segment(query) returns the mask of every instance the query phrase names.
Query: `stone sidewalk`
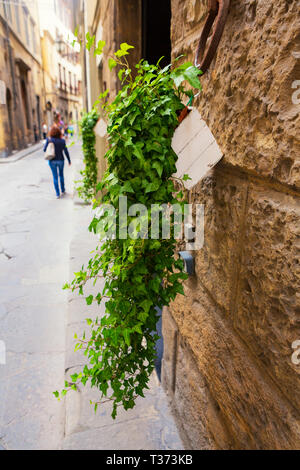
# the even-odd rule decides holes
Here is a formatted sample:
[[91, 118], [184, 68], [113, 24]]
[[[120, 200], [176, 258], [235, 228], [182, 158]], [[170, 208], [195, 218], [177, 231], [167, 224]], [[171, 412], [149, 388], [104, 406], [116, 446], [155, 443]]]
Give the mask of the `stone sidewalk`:
[[42, 139], [41, 141], [22, 150], [15, 152], [11, 155], [7, 157], [3, 158], [2, 156], [0, 159], [0, 164], [4, 164], [13, 163], [18, 161], [32, 154], [38, 150], [42, 150], [44, 145], [44, 141]]
[[[91, 390], [88, 385], [77, 391], [69, 391], [65, 399], [66, 411], [65, 437], [62, 448], [66, 449], [93, 450], [137, 450], [141, 449], [150, 450], [183, 450], [184, 448], [169, 408], [167, 398], [161, 386], [155, 372], [151, 378], [150, 390], [145, 394], [145, 398], [139, 398], [134, 409], [127, 411], [119, 408], [116, 420], [111, 419], [111, 404], [107, 403], [98, 408], [97, 414], [94, 413], [94, 407], [90, 404], [90, 400], [97, 402], [99, 395], [96, 390]], [[76, 332], [79, 338], [81, 333], [88, 329], [85, 318], [94, 318], [104, 313], [103, 306], [87, 306], [84, 297], [79, 297], [77, 293], [70, 293], [68, 298], [66, 369], [66, 380], [70, 380], [70, 374], [80, 371], [86, 360], [81, 351], [73, 352], [76, 341], [73, 336]], [[73, 273], [87, 263], [91, 251], [96, 247], [97, 238], [86, 229], [92, 219], [92, 211], [90, 206], [73, 204], [74, 237], [70, 247], [70, 281], [73, 277]], [[85, 296], [100, 288], [104, 281], [100, 279], [99, 284], [85, 291]]]
[[[65, 419], [64, 403], [56, 401], [52, 392], [63, 387], [65, 375], [65, 335], [68, 300], [66, 291], [62, 291], [62, 286], [69, 277], [69, 250], [72, 233], [73, 200], [70, 194], [59, 200], [56, 199], [51, 172], [41, 149], [12, 164], [2, 165], [0, 169], [0, 340], [5, 342], [6, 355], [5, 364], [0, 363], [0, 446], [8, 450], [56, 450], [60, 447], [64, 437]], [[71, 190], [73, 178], [72, 167], [67, 166], [65, 170], [65, 178], [67, 193]], [[72, 149], [72, 159], [81, 156], [80, 146]]]

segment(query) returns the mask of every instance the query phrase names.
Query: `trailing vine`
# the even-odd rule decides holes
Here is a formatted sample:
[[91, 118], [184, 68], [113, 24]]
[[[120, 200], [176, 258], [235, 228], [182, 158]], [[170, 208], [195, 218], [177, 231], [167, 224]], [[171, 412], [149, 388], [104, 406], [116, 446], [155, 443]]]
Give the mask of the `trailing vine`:
[[[201, 88], [198, 76], [201, 72], [190, 63], [186, 63], [172, 70], [170, 65], [162, 69], [143, 60], [136, 65], [135, 79], [125, 57], [132, 46], [123, 43], [113, 57], [108, 60], [110, 68], [119, 67], [118, 75], [123, 86], [110, 106], [104, 101], [102, 107], [108, 119], [108, 133], [109, 149], [106, 154], [108, 169], [97, 188], [104, 196], [93, 205], [97, 212], [90, 226], [91, 232], [108, 234], [112, 226], [107, 221], [107, 210], [98, 211], [104, 204], [110, 204], [115, 209], [116, 238], [109, 237], [99, 244], [88, 264], [75, 274], [75, 279], [64, 287], [85, 296], [88, 304], [105, 302], [105, 314], [95, 320], [87, 319], [90, 330], [89, 334], [78, 341], [76, 348], [84, 350], [89, 362], [80, 373], [72, 375], [61, 395], [66, 394], [69, 389], [76, 389], [78, 383], [89, 384], [99, 389], [99, 400], [95, 405], [95, 411], [100, 403], [112, 401], [112, 418], [116, 417], [118, 405], [126, 409], [134, 408], [136, 397], [143, 397], [153, 370], [156, 353], [155, 346], [158, 336], [155, 332], [158, 319], [157, 307], [167, 306], [179, 294], [184, 295], [182, 281], [187, 278], [182, 261], [175, 256], [176, 241], [173, 224], [169, 240], [160, 235], [158, 239], [143, 237], [141, 225], [151, 233], [151, 208], [153, 204], [184, 204], [182, 191], [176, 192], [172, 176], [176, 171], [176, 156], [171, 146], [173, 134], [178, 124], [178, 115], [184, 107], [182, 101], [184, 94], [191, 96], [191, 91], [184, 90], [183, 83], [186, 79], [195, 88]], [[128, 207], [138, 203], [146, 206], [146, 214], [141, 217], [128, 215], [127, 221], [121, 221], [119, 206], [120, 197], [127, 197]], [[104, 288], [95, 296], [83, 293], [87, 283], [93, 281], [95, 286], [102, 275], [105, 281]], [[123, 230], [131, 230], [132, 237], [119, 237]], [[101, 54], [104, 43], [99, 43], [97, 48]], [[99, 97], [104, 100], [106, 93]]]
[[97, 159], [95, 147], [96, 137], [94, 132], [94, 128], [100, 116], [96, 109], [94, 107], [91, 112], [84, 114], [80, 123], [80, 131], [82, 138], [82, 147], [83, 151], [85, 168], [79, 172], [83, 178], [75, 183], [78, 183], [76, 189], [80, 198], [87, 202], [91, 201], [96, 195], [97, 177]]

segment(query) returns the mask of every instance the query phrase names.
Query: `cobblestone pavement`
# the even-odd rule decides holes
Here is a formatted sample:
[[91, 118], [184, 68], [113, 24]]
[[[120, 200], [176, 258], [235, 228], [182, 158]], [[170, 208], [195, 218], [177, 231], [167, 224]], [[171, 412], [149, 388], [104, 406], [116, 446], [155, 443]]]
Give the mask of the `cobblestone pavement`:
[[[23, 159], [0, 167], [0, 340], [6, 343], [6, 365], [0, 365], [0, 445], [7, 449], [54, 449], [60, 446], [64, 432], [64, 404], [58, 404], [51, 393], [64, 383], [66, 293], [60, 288], [68, 277], [69, 242], [71, 235], [72, 197], [67, 195], [64, 199], [56, 200], [53, 186], [51, 173], [40, 146], [39, 150]], [[72, 172], [67, 166], [65, 173], [67, 190], [71, 192]], [[79, 147], [70, 153], [79, 155]]]
[[[95, 248], [96, 238], [86, 230], [92, 217], [91, 207], [73, 203], [71, 195], [56, 201], [49, 167], [44, 160], [42, 151], [39, 150], [23, 159], [0, 167], [0, 341], [4, 341], [6, 346], [6, 365], [0, 364], [0, 449], [183, 449], [182, 444], [168, 406], [167, 399], [155, 375], [151, 378], [151, 387], [144, 399], [140, 399], [134, 409], [127, 412], [120, 410], [117, 420], [113, 421], [109, 404], [103, 406], [95, 413], [88, 401], [97, 399], [97, 393], [87, 387], [77, 392], [70, 392], [64, 401], [59, 402], [53, 397], [52, 392], [63, 388], [64, 380], [84, 363], [82, 356], [74, 351], [74, 333], [80, 333], [86, 326], [85, 319], [100, 313], [86, 306], [85, 300], [60, 288], [88, 259], [90, 251]], [[80, 165], [80, 146], [71, 147], [72, 166], [76, 174]], [[71, 191], [74, 172], [66, 166], [67, 191]]]

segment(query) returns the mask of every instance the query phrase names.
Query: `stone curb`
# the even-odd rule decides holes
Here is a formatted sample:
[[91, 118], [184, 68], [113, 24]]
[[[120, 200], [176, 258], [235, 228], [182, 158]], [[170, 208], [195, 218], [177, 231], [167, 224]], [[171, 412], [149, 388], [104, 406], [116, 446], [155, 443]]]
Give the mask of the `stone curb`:
[[[96, 415], [90, 401], [97, 402], [99, 391], [88, 387], [79, 387], [78, 391], [70, 391], [65, 398], [65, 437], [61, 449], [86, 450], [106, 450], [110, 449], [123, 450], [155, 449], [160, 450], [184, 450], [174, 419], [171, 414], [167, 397], [155, 373], [151, 376], [150, 389], [145, 393], [146, 398], [138, 400], [135, 409], [125, 412], [121, 408], [115, 421], [111, 417], [111, 405], [107, 403], [99, 408]], [[68, 382], [72, 373], [79, 372], [86, 359], [80, 352], [74, 353], [74, 347], [75, 343], [74, 332], [79, 336], [87, 326], [85, 319], [100, 316], [104, 313], [103, 307], [86, 306], [84, 297], [79, 297], [77, 293], [70, 292], [68, 298], [68, 313], [66, 321], [66, 337], [65, 378]], [[96, 241], [94, 235], [87, 231], [87, 227], [91, 219], [92, 207], [87, 205], [78, 204], [75, 196], [73, 200], [74, 226], [73, 231], [73, 238], [70, 245], [70, 281], [73, 277], [73, 272], [77, 270], [87, 262], [89, 254], [95, 247]], [[85, 294], [87, 295], [102, 287], [95, 285], [86, 290]], [[76, 170], [80, 167], [81, 162], [77, 161]]]
[[22, 150], [12, 155], [5, 158], [0, 158], [0, 164], [5, 164], [14, 163], [26, 157], [39, 150], [43, 151], [43, 141], [40, 141], [40, 142], [32, 146]]

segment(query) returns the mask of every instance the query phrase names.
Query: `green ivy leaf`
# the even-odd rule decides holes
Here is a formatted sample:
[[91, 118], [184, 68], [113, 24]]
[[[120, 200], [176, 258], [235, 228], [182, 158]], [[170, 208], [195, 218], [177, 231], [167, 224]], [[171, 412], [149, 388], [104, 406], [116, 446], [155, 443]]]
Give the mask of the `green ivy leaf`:
[[94, 52], [94, 56], [99, 55], [101, 55], [103, 53], [103, 49], [105, 46], [106, 42], [102, 40], [98, 41], [98, 43], [97, 47], [96, 47]]
[[199, 80], [198, 75], [201, 75], [202, 72], [197, 68], [195, 66], [191, 66], [185, 70], [184, 74], [183, 74], [185, 78], [190, 84], [192, 87], [197, 89], [201, 90], [202, 88], [201, 84]]
[[[132, 46], [122, 42], [119, 50], [108, 65], [112, 68], [119, 66], [118, 75], [123, 85], [112, 101], [108, 101], [108, 90], [100, 94], [92, 111], [83, 114], [80, 124], [84, 161], [84, 167], [77, 191], [83, 199], [93, 203], [94, 215], [88, 230], [96, 234], [99, 228], [106, 234], [111, 225], [99, 211], [103, 203], [113, 206], [116, 214], [117, 228], [127, 230], [130, 223], [136, 232], [141, 230], [143, 223], [150, 229], [151, 225], [150, 215], [153, 205], [172, 204], [178, 203], [182, 208], [184, 193], [175, 188], [172, 176], [176, 170], [176, 156], [171, 146], [173, 134], [178, 124], [178, 114], [183, 108], [181, 97], [185, 95], [192, 96], [194, 91], [185, 89], [183, 82], [199, 87], [199, 71], [190, 63], [183, 64], [171, 71], [170, 65], [162, 69], [142, 59], [137, 65], [134, 77], [125, 58]], [[115, 419], [119, 405], [127, 410], [134, 406], [137, 396], [144, 396], [155, 363], [155, 344], [159, 337], [155, 331], [158, 317], [156, 307], [168, 306], [179, 294], [184, 294], [183, 282], [187, 277], [182, 260], [177, 259], [175, 253], [176, 243], [174, 239], [150, 239], [146, 238], [119, 238], [100, 240], [96, 238], [94, 251], [85, 265], [74, 274], [74, 278], [68, 287], [82, 295], [88, 281], [100, 290], [85, 298], [89, 306], [95, 300], [101, 307], [101, 318], [87, 319], [88, 329], [86, 341], [84, 333], [75, 350], [82, 349], [88, 362], [78, 374], [73, 374], [70, 382], [66, 382], [65, 391], [76, 388], [76, 383], [88, 384], [100, 391], [100, 405], [105, 397], [112, 402], [112, 417]], [[94, 127], [99, 118], [98, 105], [107, 123], [108, 149], [106, 154], [107, 170], [102, 181], [98, 182]], [[119, 195], [126, 195], [128, 204], [143, 204], [148, 208], [143, 218], [127, 216], [127, 220], [120, 220]], [[93, 36], [87, 36], [87, 43], [91, 47], [93, 43]], [[103, 44], [98, 42], [95, 53], [100, 52]], [[103, 278], [104, 286], [99, 284], [99, 277]], [[189, 179], [188, 175], [183, 175], [183, 181]]]
[[125, 42], [120, 45], [120, 49], [119, 50], [115, 52], [116, 57], [120, 58], [125, 55], [129, 55], [128, 50], [134, 48], [134, 46], [129, 45]]
[[125, 192], [130, 193], [134, 193], [134, 189], [133, 189], [131, 184], [128, 180], [127, 183], [126, 181], [122, 188], [122, 192], [124, 193]]
[[112, 58], [109, 58], [108, 63], [110, 71], [111, 70], [115, 67], [117, 66], [117, 62]]
[[202, 88], [201, 84], [198, 78], [198, 76], [202, 74], [201, 70], [200, 70], [191, 63], [189, 62], [188, 62], [178, 67], [171, 73], [171, 77], [174, 81], [176, 87], [179, 87], [183, 81], [187, 80], [190, 84], [193, 87], [201, 90]]
[[118, 77], [121, 81], [123, 77], [124, 72], [125, 74], [125, 69], [120, 69], [118, 73]]
[[89, 32], [87, 32], [86, 35], [86, 48], [89, 52], [91, 49], [91, 48], [95, 41], [95, 35], [91, 36]]
[[130, 340], [130, 331], [127, 329], [126, 328], [123, 332], [123, 334], [125, 341], [126, 345], [129, 347], [131, 343]]
[[93, 295], [89, 295], [85, 300], [86, 300], [87, 305], [92, 305], [94, 298], [94, 296]]
[[147, 192], [145, 193], [153, 192], [158, 190], [160, 185], [158, 181], [150, 183], [146, 186], [145, 192]]
[[159, 176], [160, 177], [162, 176], [163, 168], [163, 167], [162, 163], [161, 163], [157, 161], [153, 163], [153, 168], [155, 168], [156, 169]]
[[153, 304], [152, 300], [146, 299], [140, 303], [140, 307], [147, 313], [148, 313], [150, 309]]

